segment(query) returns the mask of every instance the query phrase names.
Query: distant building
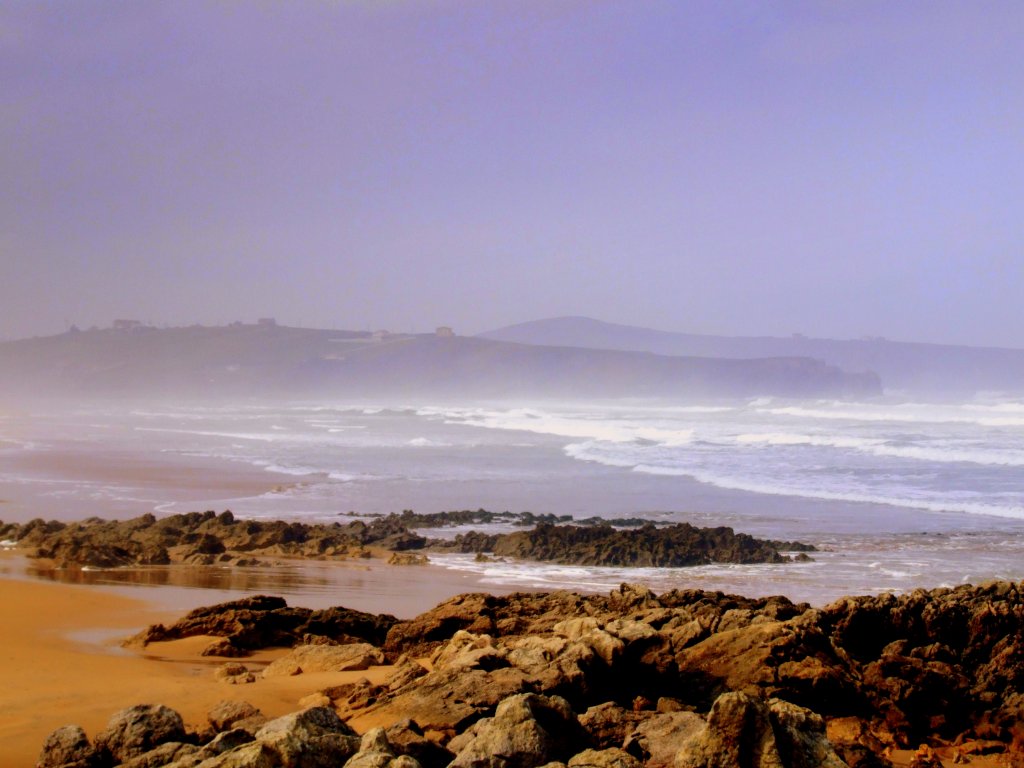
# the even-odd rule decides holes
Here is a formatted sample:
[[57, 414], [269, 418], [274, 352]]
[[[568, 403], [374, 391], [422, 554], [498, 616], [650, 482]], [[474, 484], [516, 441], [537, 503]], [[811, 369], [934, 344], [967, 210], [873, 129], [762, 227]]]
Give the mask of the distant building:
[[256, 323], [260, 326], [266, 326], [273, 327], [277, 326], [276, 319], [271, 317], [267, 317], [263, 318], [259, 318]]
[[436, 328], [435, 335], [438, 337], [446, 338], [450, 338], [456, 336], [452, 328], [447, 326], [441, 326]]
[[139, 329], [143, 327], [142, 321], [127, 319], [117, 319], [113, 321], [112, 329], [119, 331], [131, 331]]
[[371, 335], [372, 340], [376, 342], [381, 342], [386, 340], [392, 336], [391, 332], [387, 330], [376, 330]]

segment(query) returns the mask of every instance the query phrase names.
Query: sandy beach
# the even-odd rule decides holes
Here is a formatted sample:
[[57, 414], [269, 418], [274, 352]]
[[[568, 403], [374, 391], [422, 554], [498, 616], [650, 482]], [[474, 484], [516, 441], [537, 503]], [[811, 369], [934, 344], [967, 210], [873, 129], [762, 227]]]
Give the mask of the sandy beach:
[[[271, 717], [299, 709], [299, 699], [326, 686], [352, 682], [364, 676], [377, 683], [390, 671], [386, 666], [362, 672], [315, 673], [289, 677], [260, 678], [248, 685], [230, 685], [215, 679], [214, 670], [225, 661], [200, 657], [199, 653], [211, 639], [202, 637], [151, 645], [144, 650], [121, 649], [119, 641], [153, 622], [174, 620], [181, 613], [161, 611], [149, 603], [91, 587], [41, 583], [0, 577], [0, 605], [4, 605], [4, 620], [0, 625], [0, 656], [3, 660], [5, 683], [0, 689], [0, 743], [4, 744], [3, 766], [33, 766], [46, 735], [67, 723], [80, 725], [91, 735], [102, 729], [114, 711], [139, 703], [162, 703], [179, 711], [188, 725], [201, 725], [212, 706], [225, 699], [248, 701]], [[286, 651], [263, 651], [243, 660], [251, 668], [262, 667]]]

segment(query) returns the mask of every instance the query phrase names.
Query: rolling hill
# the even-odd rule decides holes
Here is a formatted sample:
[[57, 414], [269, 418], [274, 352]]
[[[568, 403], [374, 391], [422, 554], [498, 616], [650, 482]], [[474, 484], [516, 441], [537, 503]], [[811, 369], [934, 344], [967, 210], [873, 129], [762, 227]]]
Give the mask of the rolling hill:
[[724, 359], [517, 343], [483, 338], [433, 335], [386, 335], [265, 325], [236, 325], [220, 327], [147, 328], [90, 330], [0, 344], [0, 394], [25, 395], [117, 396], [122, 395], [211, 397], [250, 396], [444, 397], [452, 399], [526, 397], [592, 398], [627, 397], [840, 396], [880, 393], [879, 379], [871, 373], [851, 374], [807, 357], [778, 357], [750, 360]]

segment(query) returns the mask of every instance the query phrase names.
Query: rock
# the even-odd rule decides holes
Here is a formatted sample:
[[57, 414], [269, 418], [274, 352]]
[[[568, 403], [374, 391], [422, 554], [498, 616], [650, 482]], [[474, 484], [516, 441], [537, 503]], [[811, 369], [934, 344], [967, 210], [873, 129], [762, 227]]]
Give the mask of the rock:
[[420, 664], [404, 654], [396, 661], [394, 670], [385, 678], [384, 685], [391, 691], [396, 691], [411, 683], [427, 674], [427, 670]]
[[[253, 742], [235, 748], [222, 754], [210, 757], [193, 766], [189, 764], [188, 768], [282, 768], [282, 762], [278, 753], [269, 747], [259, 742]], [[166, 768], [186, 768], [186, 765], [172, 764]], [[319, 767], [323, 764], [311, 763]]]
[[77, 726], [69, 725], [55, 730], [45, 739], [36, 768], [92, 768], [99, 765], [99, 756], [96, 750], [89, 741], [83, 729]]
[[364, 670], [371, 666], [383, 664], [385, 660], [380, 650], [366, 643], [354, 643], [346, 645], [301, 645], [296, 647], [286, 655], [274, 661], [264, 669], [262, 674], [265, 678], [315, 672]]
[[425, 555], [420, 553], [404, 552], [393, 552], [389, 557], [387, 563], [390, 565], [425, 565], [429, 563], [429, 558]]
[[676, 768], [846, 768], [846, 764], [837, 755], [825, 736], [824, 723], [820, 717], [805, 709], [777, 700], [768, 703], [743, 693], [726, 693], [716, 700], [709, 714], [706, 727], [693, 734], [681, 747], [674, 762]]
[[560, 697], [549, 697], [532, 694], [522, 694], [507, 699], [499, 705], [493, 717], [479, 720], [471, 729], [449, 744], [449, 748], [457, 753], [451, 764], [452, 768], [533, 768], [555, 760], [564, 760], [576, 752], [576, 747], [583, 745], [582, 732], [568, 703]]
[[374, 716], [378, 721], [391, 722], [407, 718], [413, 719], [425, 729], [451, 733], [461, 731], [485, 714], [492, 712], [504, 700], [529, 689], [528, 676], [515, 668], [504, 668], [487, 672], [479, 669], [459, 669], [434, 671], [423, 677], [416, 684], [387, 695], [360, 713]]
[[809, 710], [778, 699], [773, 699], [768, 702], [770, 719], [781, 754], [790, 768], [847, 768], [846, 763], [840, 758], [827, 738], [825, 724], [821, 716]]
[[339, 607], [315, 611], [309, 609], [288, 607], [283, 598], [267, 596], [253, 596], [212, 606], [195, 609], [169, 627], [159, 624], [151, 626], [129, 640], [128, 644], [143, 646], [150, 642], [204, 635], [210, 635], [224, 639], [211, 644], [204, 654], [233, 657], [247, 654], [253, 650], [271, 647], [290, 647], [300, 642], [305, 635], [315, 635], [339, 642], [363, 642], [378, 646], [383, 644], [388, 631], [398, 620], [390, 615], [376, 615]]
[[[495, 556], [578, 565], [632, 567], [679, 567], [719, 563], [781, 563], [791, 559], [779, 553], [779, 542], [760, 540], [727, 527], [699, 528], [687, 523], [659, 527], [649, 524], [633, 529], [618, 529], [609, 525], [581, 526], [538, 523], [533, 529], [498, 535], [492, 549]], [[786, 542], [793, 547], [814, 548]]]
[[325, 707], [320, 707], [300, 711], [270, 721], [255, 734], [257, 741], [271, 751], [283, 768], [336, 768], [358, 751], [360, 739], [351, 728], [341, 721], [333, 710]]
[[386, 730], [387, 740], [396, 754], [410, 756], [424, 768], [443, 768], [449, 764], [454, 757], [450, 751], [427, 738], [416, 722], [409, 719], [405, 719], [389, 726]]
[[149, 751], [121, 763], [121, 768], [162, 768], [167, 765], [198, 753], [199, 748], [191, 744], [175, 742], [167, 742]]
[[183, 742], [185, 738], [184, 724], [180, 715], [175, 711], [163, 705], [138, 705], [121, 710], [113, 715], [105, 729], [96, 736], [95, 745], [98, 752], [109, 754], [117, 764], [146, 753], [166, 742]]
[[266, 718], [260, 710], [246, 701], [225, 700], [220, 702], [208, 712], [207, 719], [217, 733], [237, 728], [242, 728], [253, 733], [266, 723]]
[[299, 699], [298, 704], [301, 709], [306, 709], [316, 707], [331, 707], [332, 701], [327, 695], [321, 692], [315, 692]]
[[489, 670], [509, 666], [505, 651], [495, 648], [493, 638], [488, 635], [477, 635], [460, 629], [447, 643], [436, 650], [430, 659], [432, 667], [436, 670], [448, 670], [476, 668]]
[[587, 709], [578, 719], [580, 724], [589, 735], [591, 742], [600, 749], [606, 749], [614, 747], [621, 747], [625, 741], [628, 733], [632, 732], [644, 717], [630, 709], [625, 708], [613, 702], [607, 702]]
[[226, 753], [239, 747], [251, 743], [255, 740], [254, 736], [250, 731], [240, 727], [236, 727], [220, 733], [200, 750], [200, 754], [205, 758]]
[[244, 664], [234, 663], [229, 663], [215, 669], [214, 678], [229, 684], [247, 684], [255, 681], [255, 674], [248, 669]]
[[568, 768], [643, 768], [643, 764], [634, 756], [619, 748], [609, 748], [601, 750], [588, 749], [572, 757], [568, 762]]
[[679, 711], [652, 715], [640, 721], [626, 738], [623, 744], [624, 750], [643, 761], [644, 765], [653, 768], [659, 768], [672, 765], [677, 753], [684, 743], [696, 733], [704, 729], [706, 721], [697, 714]]
[[358, 752], [345, 763], [345, 768], [421, 768], [420, 764], [413, 758], [407, 755], [397, 755], [390, 744], [384, 728], [373, 728], [363, 735]]

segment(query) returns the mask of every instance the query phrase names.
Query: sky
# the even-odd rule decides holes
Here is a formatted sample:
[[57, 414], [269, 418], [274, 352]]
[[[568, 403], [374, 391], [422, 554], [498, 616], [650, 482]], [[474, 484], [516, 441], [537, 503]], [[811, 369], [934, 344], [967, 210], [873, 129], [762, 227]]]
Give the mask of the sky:
[[245, 2], [5, 1], [0, 7], [0, 336], [11, 339], [132, 318], [157, 324], [222, 323], [273, 315], [283, 324], [363, 330], [426, 331], [445, 324], [467, 334], [550, 316], [575, 315], [683, 332], [862, 337], [1024, 347], [1024, 68], [1020, 64], [1024, 3], [979, 0], [733, 1], [418, 0]]

